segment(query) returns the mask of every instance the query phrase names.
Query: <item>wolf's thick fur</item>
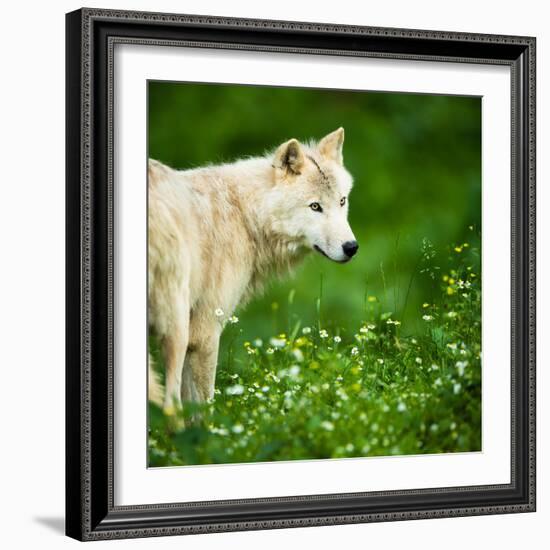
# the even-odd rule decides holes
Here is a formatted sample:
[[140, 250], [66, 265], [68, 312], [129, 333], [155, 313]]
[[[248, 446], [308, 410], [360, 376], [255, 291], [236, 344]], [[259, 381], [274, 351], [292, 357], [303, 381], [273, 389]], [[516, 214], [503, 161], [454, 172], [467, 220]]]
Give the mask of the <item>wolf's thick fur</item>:
[[[185, 400], [202, 402], [213, 397], [219, 343], [224, 321], [261, 289], [269, 277], [290, 271], [312, 248], [338, 263], [348, 261], [357, 249], [355, 238], [347, 221], [348, 197], [353, 180], [343, 165], [342, 149], [344, 132], [341, 127], [317, 143], [303, 144], [294, 139], [280, 145], [274, 152], [263, 157], [245, 159], [229, 164], [177, 171], [155, 160], [150, 160], [148, 171], [149, 202], [148, 217], [149, 322], [161, 341], [166, 371], [163, 405], [166, 412], [171, 412]], [[149, 399], [160, 402], [161, 389], [150, 368]]]

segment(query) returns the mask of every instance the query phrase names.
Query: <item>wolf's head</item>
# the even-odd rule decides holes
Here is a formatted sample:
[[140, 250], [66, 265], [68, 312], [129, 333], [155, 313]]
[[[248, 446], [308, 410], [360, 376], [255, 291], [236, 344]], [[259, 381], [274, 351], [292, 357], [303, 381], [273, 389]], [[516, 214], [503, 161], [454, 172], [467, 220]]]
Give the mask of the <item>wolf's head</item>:
[[348, 199], [352, 184], [352, 178], [343, 165], [342, 151], [344, 138], [344, 129], [340, 128], [326, 136], [317, 143], [303, 144], [294, 139], [289, 140], [278, 147], [273, 156], [274, 184], [270, 194], [272, 202], [270, 210], [273, 228], [278, 234], [286, 237], [293, 242], [316, 251], [334, 261], [343, 263], [348, 261], [357, 253], [358, 245], [347, 219], [348, 211]]

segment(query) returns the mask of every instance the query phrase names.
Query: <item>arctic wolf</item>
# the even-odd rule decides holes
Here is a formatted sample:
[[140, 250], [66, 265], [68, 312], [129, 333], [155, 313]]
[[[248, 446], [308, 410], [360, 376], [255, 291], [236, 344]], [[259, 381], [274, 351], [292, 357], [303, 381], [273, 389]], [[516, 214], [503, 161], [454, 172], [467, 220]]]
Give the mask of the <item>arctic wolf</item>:
[[239, 160], [234, 163], [177, 171], [155, 160], [149, 160], [148, 171], [149, 206], [148, 211], [148, 302], [150, 327], [160, 339], [165, 366], [164, 396], [151, 368], [149, 372], [149, 398], [162, 405], [166, 414], [172, 414], [185, 401], [203, 402], [213, 397], [219, 342], [224, 323], [237, 307], [241, 306], [260, 290], [270, 277], [288, 272], [312, 250], [336, 262], [346, 263], [356, 254], [358, 245], [347, 220], [349, 195], [353, 179], [343, 165], [344, 129], [340, 128], [317, 142], [304, 144], [295, 139], [288, 140], [266, 156]]

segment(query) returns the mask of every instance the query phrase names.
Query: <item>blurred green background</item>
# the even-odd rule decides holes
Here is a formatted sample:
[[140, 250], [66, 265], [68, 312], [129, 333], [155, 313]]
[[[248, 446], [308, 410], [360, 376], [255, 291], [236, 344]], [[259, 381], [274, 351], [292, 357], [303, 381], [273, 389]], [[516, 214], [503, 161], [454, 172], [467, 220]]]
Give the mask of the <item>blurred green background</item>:
[[[375, 296], [382, 311], [391, 311], [402, 321], [403, 334], [414, 334], [423, 322], [415, 312], [433, 293], [434, 281], [420, 273], [421, 246], [424, 238], [430, 239], [436, 250], [448, 250], [450, 245], [473, 239], [470, 227], [479, 235], [481, 218], [481, 98], [429, 95], [163, 82], [149, 82], [149, 156], [178, 169], [185, 169], [209, 163], [229, 162], [239, 157], [259, 155], [289, 139], [318, 139], [341, 126], [345, 127], [344, 163], [356, 181], [350, 199], [350, 223], [360, 245], [359, 253], [349, 264], [339, 266], [314, 253], [289, 279], [274, 281], [265, 294], [239, 312], [242, 339], [265, 338], [287, 330], [293, 317], [300, 318], [304, 326], [317, 320], [316, 304], [322, 279], [322, 317], [325, 327], [336, 326], [340, 331], [355, 330], [364, 316], [364, 305], [368, 296]], [[446, 259], [444, 253], [438, 260], [443, 272]], [[221, 345], [227, 347], [227, 335]]]

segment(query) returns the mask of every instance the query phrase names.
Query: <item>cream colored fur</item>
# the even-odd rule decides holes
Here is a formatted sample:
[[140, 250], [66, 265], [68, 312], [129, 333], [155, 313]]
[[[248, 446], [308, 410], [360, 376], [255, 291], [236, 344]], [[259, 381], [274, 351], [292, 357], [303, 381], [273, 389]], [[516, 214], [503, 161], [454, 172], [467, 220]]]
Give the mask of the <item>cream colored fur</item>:
[[[353, 180], [343, 165], [342, 150], [344, 131], [340, 128], [317, 143], [301, 144], [294, 138], [263, 157], [239, 160], [235, 163], [178, 171], [154, 160], [149, 161], [148, 185], [149, 191], [148, 224], [149, 318], [151, 329], [160, 337], [165, 366], [165, 390], [162, 402], [165, 412], [170, 413], [185, 400], [203, 402], [213, 397], [219, 341], [224, 321], [260, 290], [270, 277], [287, 273], [313, 248], [334, 261], [345, 262], [350, 258], [342, 251], [343, 242], [356, 241], [347, 220], [348, 198]], [[160, 403], [161, 389], [150, 368], [149, 398]], [[314, 210], [313, 202], [319, 204], [322, 211]]]

